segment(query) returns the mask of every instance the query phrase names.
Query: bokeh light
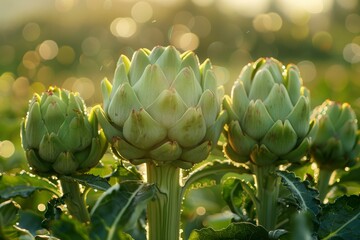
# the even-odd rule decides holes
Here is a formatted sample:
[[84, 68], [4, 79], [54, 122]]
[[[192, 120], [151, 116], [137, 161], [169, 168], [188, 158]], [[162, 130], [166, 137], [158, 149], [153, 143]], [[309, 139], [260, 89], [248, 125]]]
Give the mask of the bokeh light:
[[95, 91], [95, 87], [93, 82], [90, 79], [86, 78], [79, 78], [74, 81], [72, 88], [71, 88], [73, 92], [78, 92], [84, 100], [86, 100], [90, 99], [93, 95]]
[[41, 60], [39, 55], [38, 52], [34, 51], [29, 51], [24, 54], [22, 62], [24, 66], [28, 69], [33, 69], [37, 68], [40, 63]]
[[333, 39], [330, 33], [325, 31], [322, 31], [315, 33], [312, 39], [313, 46], [320, 50], [324, 51], [328, 51], [331, 50], [333, 41]]
[[113, 35], [117, 37], [128, 38], [134, 35], [137, 29], [137, 26], [135, 21], [131, 18], [125, 17], [127, 18], [117, 18], [112, 21], [110, 26], [110, 30]]
[[305, 85], [310, 82], [315, 80], [317, 76], [317, 72], [315, 64], [313, 62], [306, 60], [299, 62], [297, 65], [301, 73], [301, 76]]
[[46, 40], [40, 44], [38, 51], [42, 59], [47, 60], [51, 60], [55, 58], [57, 56], [58, 52], [58, 46], [56, 42], [52, 40]]
[[75, 3], [75, 0], [55, 0], [55, 6], [57, 10], [57, 11], [62, 12], [66, 12], [70, 11], [73, 7]]
[[260, 14], [255, 17], [253, 21], [253, 25], [255, 29], [259, 32], [278, 31], [281, 29], [282, 25], [282, 19], [280, 15], [276, 13], [272, 12], [271, 13], [265, 14]]
[[30, 22], [25, 25], [22, 32], [24, 39], [30, 42], [37, 40], [40, 36], [41, 32], [40, 26], [36, 23]]
[[5, 141], [0, 141], [0, 157], [7, 158], [11, 157], [14, 153], [15, 152], [15, 148], [14, 144], [11, 141], [7, 140], [3, 140]]
[[131, 10], [131, 15], [133, 19], [137, 22], [142, 23], [144, 23], [148, 21], [152, 18], [153, 14], [153, 9], [149, 2], [142, 1], [138, 1], [140, 2], [135, 3]]
[[360, 62], [360, 45], [359, 45], [355, 43], [350, 43], [346, 45], [343, 50], [343, 56], [346, 61], [350, 63], [356, 63]]

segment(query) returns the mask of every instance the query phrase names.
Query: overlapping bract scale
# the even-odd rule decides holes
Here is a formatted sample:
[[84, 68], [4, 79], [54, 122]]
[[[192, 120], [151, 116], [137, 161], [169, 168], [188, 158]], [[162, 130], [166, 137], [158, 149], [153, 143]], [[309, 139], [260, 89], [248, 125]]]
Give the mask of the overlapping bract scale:
[[107, 147], [107, 142], [105, 136], [102, 131], [98, 131], [98, 120], [92, 111], [89, 116], [85, 110], [86, 108], [82, 99], [76, 94], [55, 87], [50, 87], [48, 91], [44, 93], [40, 96], [36, 94], [30, 102], [28, 114], [22, 123], [21, 132], [22, 145], [25, 150], [29, 164], [35, 172], [62, 175], [67, 175], [86, 171], [95, 166], [104, 154]]
[[125, 158], [136, 164], [151, 161], [156, 164], [172, 164], [179, 167], [188, 168], [207, 157], [212, 146], [216, 144], [226, 120], [226, 113], [220, 109], [221, 97], [218, 93], [219, 87], [209, 59], [201, 64], [195, 54], [190, 51], [180, 54], [173, 46], [165, 47], [158, 46], [151, 50], [143, 49], [136, 51], [130, 61], [126, 56], [121, 56], [117, 64], [112, 84], [106, 79], [102, 82], [103, 108], [96, 106], [96, 111], [100, 124], [104, 130], [106, 136], [116, 154]]
[[331, 171], [353, 165], [358, 159], [357, 159], [360, 152], [360, 132], [358, 128], [356, 115], [350, 105], [346, 103], [342, 104], [333, 101], [327, 100], [324, 103], [314, 109], [312, 116], [311, 116], [315, 123], [315, 125], [310, 134], [313, 140], [311, 144], [311, 154], [313, 159], [318, 164], [320, 168], [324, 168]]
[[299, 161], [306, 152], [309, 145], [309, 140], [307, 136], [310, 128], [310, 107], [308, 90], [303, 87], [298, 68], [294, 65], [283, 66], [280, 62], [272, 58], [260, 58], [256, 62], [246, 65], [242, 70], [238, 79], [234, 84], [230, 97], [225, 98], [223, 104], [229, 115], [229, 121], [226, 130], [228, 142], [224, 149], [226, 155], [230, 158], [240, 162], [251, 162], [258, 165], [278, 165], [288, 162], [292, 162]]

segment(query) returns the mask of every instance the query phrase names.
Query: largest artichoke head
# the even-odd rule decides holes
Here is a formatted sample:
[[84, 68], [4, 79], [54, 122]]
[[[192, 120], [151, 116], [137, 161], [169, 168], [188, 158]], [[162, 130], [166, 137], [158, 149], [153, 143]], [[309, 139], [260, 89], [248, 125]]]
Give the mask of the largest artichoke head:
[[220, 113], [220, 97], [216, 78], [209, 59], [200, 65], [197, 56], [192, 52], [187, 52], [180, 54], [173, 46], [165, 47], [158, 46], [151, 50], [141, 49], [134, 53], [131, 62], [124, 54], [119, 59], [112, 84], [106, 79], [102, 82], [103, 104], [103, 110], [99, 107], [97, 111], [100, 123], [110, 143], [115, 154], [136, 164], [151, 162], [158, 165], [165, 164], [171, 164], [183, 168], [190, 168], [193, 164], [203, 160], [207, 157], [212, 146], [216, 144], [226, 119], [225, 115]]
[[232, 159], [239, 162], [248, 162], [249, 160], [254, 164], [261, 166], [268, 165], [276, 166], [288, 162], [299, 161], [309, 148], [309, 139], [306, 137], [309, 131], [310, 125], [310, 106], [309, 93], [307, 89], [303, 87], [298, 68], [294, 65], [289, 65], [285, 68], [280, 62], [272, 58], [261, 58], [255, 62], [251, 63], [244, 67], [233, 87], [231, 97], [224, 98], [224, 108], [229, 112], [229, 122], [225, 129], [228, 141], [224, 149], [227, 156]]
[[40, 96], [36, 93], [30, 102], [28, 114], [22, 123], [21, 134], [22, 145], [25, 151], [28, 162], [33, 171], [42, 174], [69, 175], [78, 172], [84, 172], [95, 166], [99, 161], [105, 152], [108, 145], [105, 137], [102, 131], [98, 131], [98, 123], [94, 111], [87, 115], [85, 104], [78, 94], [74, 93], [54, 87], [51, 87]]

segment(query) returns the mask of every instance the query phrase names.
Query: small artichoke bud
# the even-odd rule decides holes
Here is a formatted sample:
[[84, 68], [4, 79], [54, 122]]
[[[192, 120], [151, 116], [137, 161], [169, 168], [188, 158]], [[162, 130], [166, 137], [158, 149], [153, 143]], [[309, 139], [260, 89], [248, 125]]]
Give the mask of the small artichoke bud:
[[327, 99], [324, 103], [314, 109], [311, 117], [315, 123], [315, 125], [310, 134], [312, 138], [311, 147], [311, 155], [314, 161], [316, 162], [320, 169], [326, 169], [331, 171], [353, 165], [358, 158], [360, 151], [360, 132], [358, 128], [356, 116], [351, 106], [347, 103], [341, 104]]
[[148, 162], [152, 162], [158, 165], [171, 164], [181, 168], [189, 168], [194, 164], [205, 159], [213, 146], [217, 144], [218, 139], [226, 120], [226, 113], [220, 109], [221, 99], [221, 90], [222, 86], [218, 86], [217, 81], [209, 60], [201, 64], [194, 52], [187, 52], [180, 54], [173, 46], [167, 47], [156, 47], [152, 50], [142, 49], [135, 52], [131, 60], [125, 56], [121, 56], [117, 64], [112, 84], [106, 79], [102, 82], [103, 108], [98, 107], [96, 111], [100, 123], [115, 154], [129, 160], [134, 164]]
[[21, 132], [22, 145], [25, 151], [28, 162], [33, 171], [40, 173], [44, 173], [64, 175], [69, 175], [78, 172], [86, 171], [95, 166], [99, 161], [105, 152], [107, 147], [106, 138], [102, 131], [98, 131], [98, 123], [95, 114], [92, 112], [88, 115], [83, 101], [77, 93], [73, 93], [55, 87], [51, 87], [40, 96], [35, 94], [29, 105], [29, 110], [26, 118], [22, 121]]
[[310, 103], [308, 90], [302, 86], [302, 82], [298, 68], [294, 65], [289, 65], [285, 68], [280, 62], [272, 58], [262, 58], [254, 62], [249, 64], [243, 68], [238, 79], [232, 88], [231, 97], [226, 97], [223, 102], [224, 107], [227, 111], [229, 116], [229, 120], [225, 130], [227, 138], [227, 143], [224, 148], [225, 154], [231, 159], [238, 162], [246, 162], [250, 161], [254, 164], [261, 166], [271, 165], [276, 166], [288, 162], [292, 162], [299, 161], [305, 154], [308, 149], [309, 144], [309, 140], [307, 136], [310, 128]]

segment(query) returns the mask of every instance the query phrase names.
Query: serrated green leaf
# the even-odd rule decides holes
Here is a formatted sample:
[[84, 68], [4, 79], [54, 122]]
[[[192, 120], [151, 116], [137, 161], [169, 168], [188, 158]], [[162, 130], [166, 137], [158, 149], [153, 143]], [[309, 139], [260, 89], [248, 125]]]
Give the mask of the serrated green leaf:
[[23, 172], [19, 173], [15, 175], [1, 174], [0, 177], [0, 198], [9, 199], [17, 196], [24, 197], [28, 197], [36, 191], [39, 190], [45, 190], [53, 193], [58, 196], [62, 195], [61, 194], [58, 189], [58, 187], [47, 179], [23, 171]]
[[18, 214], [20, 207], [14, 202], [10, 200], [0, 203], [0, 239], [6, 240], [19, 239], [21, 239], [20, 238], [25, 240], [29, 239], [33, 239], [32, 235], [26, 230], [18, 227], [16, 225], [19, 219], [19, 215]]
[[298, 209], [301, 211], [308, 211], [312, 212], [316, 216], [321, 210], [320, 206], [320, 202], [318, 198], [318, 191], [310, 187], [309, 181], [303, 181], [293, 173], [286, 171], [278, 171], [277, 173], [281, 178], [281, 180], [285, 187], [287, 187], [296, 201], [298, 205]]
[[360, 196], [351, 195], [353, 196], [343, 196], [337, 199], [334, 203], [326, 205], [323, 209], [319, 217], [320, 223], [320, 227], [318, 232], [320, 239], [325, 240], [332, 239], [343, 240], [356, 239], [360, 239]]
[[6, 199], [8, 199], [19, 196], [24, 198], [28, 197], [37, 190], [40, 190], [41, 188], [30, 186], [18, 185], [20, 186], [15, 186], [0, 190], [0, 194], [1, 198]]
[[111, 186], [106, 179], [102, 178], [102, 177], [89, 174], [83, 174], [79, 175], [65, 176], [60, 177], [69, 181], [75, 181], [78, 183], [91, 188], [103, 191], [105, 191], [111, 187]]
[[136, 226], [140, 216], [146, 208], [148, 202], [155, 196], [156, 188], [153, 184], [142, 183], [141, 181], [125, 181], [120, 184], [116, 184], [106, 191], [102, 195], [93, 208], [91, 212], [91, 220], [92, 224], [90, 233], [91, 239], [97, 240], [98, 239], [104, 240], [106, 239], [111, 240], [122, 239], [118, 237], [118, 232], [123, 231], [125, 232], [130, 231]]
[[249, 223], [233, 223], [226, 228], [218, 231], [211, 228], [206, 228], [199, 230], [194, 230], [190, 235], [189, 240], [223, 240], [227, 239], [229, 240], [233, 239], [240, 240], [265, 240], [269, 239], [268, 237], [268, 233], [263, 227], [259, 226]]
[[49, 201], [48, 201], [46, 209], [44, 216], [45, 218], [42, 223], [42, 226], [45, 228], [49, 228], [49, 225], [50, 227], [52, 221], [60, 219], [62, 212], [61, 208], [58, 206], [65, 204], [64, 196], [59, 198], [54, 198]]
[[[250, 184], [245, 182], [244, 180], [231, 177], [222, 182], [222, 194], [223, 198], [228, 205], [232, 212], [236, 214], [240, 217], [241, 221], [250, 221], [253, 217], [251, 213], [254, 213], [254, 204], [248, 196], [247, 191], [252, 191], [251, 195], [255, 196], [255, 190]], [[248, 188], [245, 191], [244, 187]]]
[[35, 236], [37, 234], [36, 232], [41, 229], [43, 229], [42, 225], [43, 217], [31, 210], [22, 210], [20, 211], [19, 212], [19, 224], [18, 226], [23, 229], [27, 229], [31, 234]]
[[213, 186], [220, 183], [221, 178], [226, 174], [231, 172], [239, 174], [246, 173], [250, 174], [250, 170], [240, 165], [228, 160], [214, 160], [203, 165], [197, 168], [192, 172], [188, 176], [185, 182], [184, 186], [182, 190], [182, 196], [188, 190], [192, 188], [196, 189], [199, 188]]
[[115, 177], [117, 178], [119, 182], [130, 180], [142, 180], [142, 176], [135, 166], [131, 164], [128, 164], [126, 167], [124, 162], [121, 162], [117, 167], [114, 172], [113, 172], [107, 177]]
[[64, 214], [62, 214], [59, 220], [56, 220], [52, 222], [50, 229], [51, 233], [56, 237], [62, 240], [71, 240], [75, 239], [84, 240], [88, 240], [90, 239], [87, 232], [86, 226], [84, 225], [80, 222]]

